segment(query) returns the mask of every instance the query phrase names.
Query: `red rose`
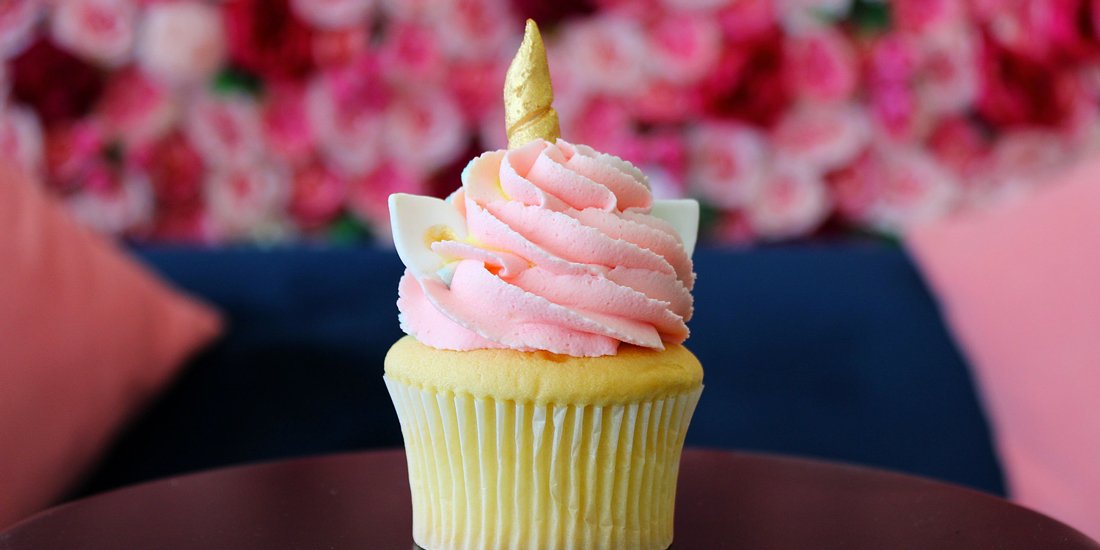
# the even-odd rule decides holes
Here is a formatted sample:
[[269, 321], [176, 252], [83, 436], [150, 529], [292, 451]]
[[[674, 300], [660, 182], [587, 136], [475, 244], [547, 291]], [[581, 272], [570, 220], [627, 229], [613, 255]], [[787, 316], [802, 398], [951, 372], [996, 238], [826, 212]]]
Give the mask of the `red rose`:
[[314, 35], [312, 47], [314, 60], [320, 67], [336, 67], [353, 62], [368, 49], [370, 38], [368, 30], [364, 27], [355, 27], [348, 29], [331, 29], [321, 30]]
[[45, 144], [45, 153], [48, 181], [51, 186], [62, 193], [71, 192], [85, 183], [83, 179], [93, 165], [98, 162], [105, 143], [103, 129], [101, 125], [92, 120], [85, 119], [72, 123], [55, 124], [46, 135]]
[[295, 17], [286, 0], [229, 0], [224, 5], [224, 24], [231, 62], [245, 69], [267, 77], [299, 77], [308, 73], [312, 63], [312, 38], [310, 29]]
[[58, 122], [77, 118], [89, 112], [99, 96], [103, 87], [103, 76], [99, 70], [45, 40], [41, 40], [10, 61], [9, 65], [12, 97], [17, 101], [33, 107], [46, 127]]
[[303, 230], [314, 230], [322, 228], [333, 220], [342, 210], [347, 197], [348, 185], [346, 178], [318, 164], [312, 164], [296, 170], [293, 176], [291, 195], [288, 209], [291, 216]]
[[990, 122], [998, 126], [1028, 125], [1057, 126], [1067, 121], [1073, 113], [1077, 103], [1077, 98], [1084, 93], [1075, 75], [1070, 71], [1052, 64], [1044, 63], [1000, 49], [987, 42], [981, 58], [981, 88], [977, 106], [978, 112]]
[[733, 88], [729, 90], [714, 90], [718, 92], [709, 102], [709, 110], [715, 115], [732, 117], [759, 125], [770, 126], [789, 105], [791, 96], [784, 64], [782, 39], [777, 35], [770, 39], [761, 41], [755, 44], [746, 52], [747, 56]]
[[551, 29], [559, 22], [571, 18], [590, 15], [595, 9], [592, 0], [558, 0], [554, 2], [549, 2], [542, 0], [511, 0], [512, 7], [524, 19], [531, 18], [538, 22], [543, 29]]
[[149, 240], [163, 242], [212, 243], [216, 242], [213, 226], [204, 203], [199, 202], [189, 205], [170, 208], [162, 208], [158, 210], [152, 229], [147, 236]]
[[202, 203], [202, 186], [206, 171], [201, 156], [179, 132], [175, 132], [158, 141], [152, 148], [144, 163], [160, 210], [193, 210], [195, 206]]

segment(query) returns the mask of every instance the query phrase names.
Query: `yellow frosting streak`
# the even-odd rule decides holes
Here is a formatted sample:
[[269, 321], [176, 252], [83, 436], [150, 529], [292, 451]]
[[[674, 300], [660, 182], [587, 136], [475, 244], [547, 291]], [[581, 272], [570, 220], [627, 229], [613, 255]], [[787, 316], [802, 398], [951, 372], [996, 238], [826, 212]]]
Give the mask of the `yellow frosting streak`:
[[577, 357], [539, 352], [525, 352], [507, 349], [484, 349], [465, 351], [440, 350], [423, 344], [406, 335], [392, 346], [385, 359], [385, 373], [389, 377], [421, 389], [470, 394], [474, 396], [543, 404], [594, 405], [626, 404], [678, 395], [699, 388], [703, 378], [703, 369], [693, 354], [681, 345], [670, 345], [664, 350], [653, 350], [623, 344], [616, 355], [597, 357]]
[[523, 40], [506, 73], [503, 96], [509, 149], [514, 149], [539, 138], [552, 142], [561, 136], [557, 113], [552, 107], [553, 93], [545, 48], [536, 23], [528, 18]]

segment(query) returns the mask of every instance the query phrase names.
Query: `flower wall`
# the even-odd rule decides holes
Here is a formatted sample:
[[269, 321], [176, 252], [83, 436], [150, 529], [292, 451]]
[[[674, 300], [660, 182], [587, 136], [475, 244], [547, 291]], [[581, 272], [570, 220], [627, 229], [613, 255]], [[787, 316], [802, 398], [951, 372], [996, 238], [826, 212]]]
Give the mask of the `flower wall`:
[[101, 231], [134, 240], [217, 243], [298, 239], [347, 241], [388, 238], [386, 196], [397, 191], [445, 195], [457, 187], [462, 166], [481, 150], [505, 147], [500, 91], [507, 62], [519, 41], [524, 16], [538, 19], [547, 42], [563, 136], [624, 157], [646, 170], [659, 197], [695, 196], [704, 203], [704, 238], [731, 244], [858, 232], [895, 234], [908, 224], [1028, 192], [1044, 174], [1096, 148], [1100, 91], [1100, 3], [1095, 0], [597, 0], [415, 0], [5, 0], [0, 12], [0, 154], [37, 173], [83, 222]]

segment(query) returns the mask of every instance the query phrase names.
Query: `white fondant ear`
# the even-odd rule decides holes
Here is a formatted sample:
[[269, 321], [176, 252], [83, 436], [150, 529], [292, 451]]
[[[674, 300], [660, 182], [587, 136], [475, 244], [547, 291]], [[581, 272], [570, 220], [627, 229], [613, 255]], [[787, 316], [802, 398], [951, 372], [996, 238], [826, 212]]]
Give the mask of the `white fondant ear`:
[[446, 259], [434, 252], [430, 247], [433, 242], [441, 240], [461, 240], [467, 237], [466, 221], [453, 204], [437, 198], [400, 193], [389, 195], [389, 210], [394, 244], [399, 256], [406, 267], [419, 277], [440, 278], [439, 270], [444, 267]]
[[669, 199], [667, 200], [654, 200], [652, 206], [650, 214], [665, 221], [672, 225], [680, 236], [688, 256], [692, 256], [697, 240], [700, 215], [699, 203], [693, 199]]

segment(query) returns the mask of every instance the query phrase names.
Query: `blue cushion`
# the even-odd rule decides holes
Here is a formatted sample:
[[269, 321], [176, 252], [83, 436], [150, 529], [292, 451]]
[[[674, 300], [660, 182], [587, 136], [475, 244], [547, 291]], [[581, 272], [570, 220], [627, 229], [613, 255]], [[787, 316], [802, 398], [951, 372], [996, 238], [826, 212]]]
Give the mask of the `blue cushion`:
[[[932, 300], [905, 254], [894, 247], [875, 245], [808, 245], [736, 251], [701, 249], [696, 254], [696, 312], [689, 346], [704, 362], [706, 387], [687, 444], [811, 455], [904, 470], [1000, 493], [1002, 487], [988, 432], [965, 365], [949, 337]], [[369, 248], [202, 249], [198, 248], [137, 248], [135, 254], [178, 285], [219, 305], [231, 320], [227, 337], [192, 362], [171, 390], [131, 427], [83, 490], [89, 492], [164, 475], [241, 462], [401, 444], [397, 421], [381, 380], [382, 360], [389, 345], [401, 335], [396, 318], [396, 285], [403, 268], [392, 251]]]

